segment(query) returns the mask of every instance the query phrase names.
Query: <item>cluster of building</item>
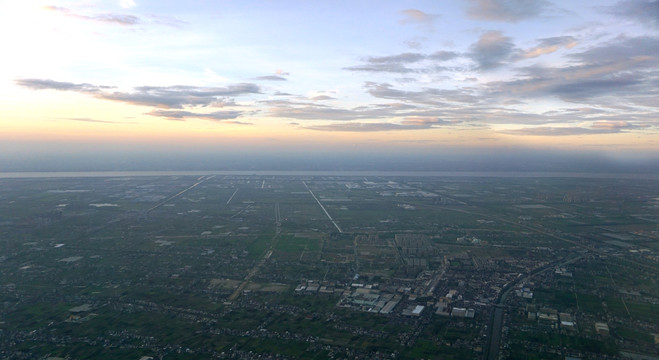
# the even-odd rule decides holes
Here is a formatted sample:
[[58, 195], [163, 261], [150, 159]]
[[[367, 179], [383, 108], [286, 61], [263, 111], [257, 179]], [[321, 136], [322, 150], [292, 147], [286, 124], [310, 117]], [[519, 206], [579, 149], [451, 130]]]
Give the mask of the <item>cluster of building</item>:
[[541, 324], [552, 329], [576, 330], [576, 324], [569, 313], [563, 312], [559, 312], [554, 309], [546, 307], [539, 308], [534, 304], [527, 304], [526, 309], [528, 319], [533, 320], [539, 320]]

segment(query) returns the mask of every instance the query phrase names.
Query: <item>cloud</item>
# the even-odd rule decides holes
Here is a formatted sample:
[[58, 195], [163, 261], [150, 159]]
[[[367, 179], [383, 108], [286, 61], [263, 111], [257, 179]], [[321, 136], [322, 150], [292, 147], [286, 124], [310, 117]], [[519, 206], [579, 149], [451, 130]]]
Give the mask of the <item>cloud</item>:
[[408, 68], [399, 64], [373, 64], [369, 65], [362, 65], [347, 67], [343, 69], [345, 70], [365, 72], [378, 72], [401, 73], [407, 73], [418, 72], [418, 70]]
[[578, 61], [585, 63], [597, 64], [612, 63], [620, 63], [632, 61], [639, 61], [648, 60], [652, 64], [656, 64], [659, 59], [659, 37], [655, 36], [649, 36], [629, 37], [621, 36], [609, 42], [598, 46], [592, 47], [582, 52], [572, 54], [569, 56]]
[[325, 95], [320, 95], [312, 97], [311, 96], [310, 100], [317, 101], [331, 100], [335, 99], [335, 98]]
[[269, 112], [271, 116], [275, 117], [305, 120], [338, 120], [345, 121], [363, 119], [370, 119], [388, 117], [392, 115], [390, 113], [380, 112], [362, 108], [345, 109], [318, 105], [306, 105], [302, 106], [277, 106], [270, 108]]
[[150, 86], [143, 86], [135, 88], [133, 92], [107, 91], [113, 87], [85, 84], [78, 84], [66, 82], [62, 82], [46, 79], [20, 79], [15, 82], [21, 86], [36, 90], [43, 90], [48, 89], [64, 91], [71, 91], [89, 94], [99, 99], [115, 101], [136, 105], [151, 106], [161, 108], [182, 108], [186, 106], [209, 106], [222, 104], [222, 97], [261, 93], [257, 85], [249, 83], [242, 83], [230, 85], [226, 87], [200, 87], [179, 85], [162, 87]]
[[436, 52], [426, 56], [427, 60], [428, 59], [439, 61], [445, 61], [450, 60], [459, 56], [459, 54], [451, 51], [438, 51]]
[[510, 37], [506, 37], [499, 31], [488, 31], [481, 36], [477, 42], [471, 45], [468, 56], [478, 64], [478, 69], [483, 70], [487, 70], [499, 67], [504, 64], [504, 62], [510, 58], [514, 51], [515, 47]]
[[437, 15], [429, 14], [419, 10], [415, 9], [408, 9], [398, 12], [403, 16], [399, 22], [402, 24], [414, 24], [431, 25], [439, 16]]
[[607, 12], [614, 15], [634, 21], [637, 21], [651, 26], [655, 28], [659, 28], [659, 1], [655, 0], [625, 0], [607, 8]]
[[88, 18], [92, 20], [103, 22], [114, 23], [127, 26], [139, 24], [141, 20], [137, 17], [132, 15], [116, 14], [100, 14]]
[[591, 126], [591, 128], [596, 129], [615, 131], [622, 131], [631, 129], [646, 128], [650, 125], [643, 125], [633, 124], [626, 121], [595, 121]]
[[648, 127], [646, 126], [635, 125], [625, 121], [598, 121], [600, 122], [595, 122], [589, 127], [582, 126], [564, 127], [551, 127], [545, 126], [520, 129], [503, 131], [501, 132], [506, 134], [515, 135], [544, 136], [566, 136], [585, 135], [606, 134], [619, 133], [634, 129]]
[[189, 23], [172, 17], [160, 15], [152, 15], [154, 14], [146, 16], [155, 24], [173, 27], [176, 28], [180, 28]]
[[[503, 95], [511, 97], [531, 97], [554, 96], [569, 102], [599, 102], [598, 97], [616, 95], [615, 103], [622, 104], [626, 102], [646, 102], [648, 96], [657, 95], [657, 86], [659, 82], [659, 74], [656, 70], [659, 66], [659, 37], [647, 37], [630, 38], [621, 37], [577, 53], [567, 55], [571, 62], [568, 66], [552, 67], [534, 66], [518, 69], [520, 77], [511, 81], [492, 82], [485, 85], [491, 96]], [[610, 100], [601, 105], [610, 106]]]
[[451, 122], [442, 120], [441, 118], [427, 116], [423, 117], [417, 116], [415, 117], [408, 117], [403, 120], [401, 124], [409, 126], [416, 126], [425, 127], [423, 126], [431, 127], [437, 125], [446, 125], [458, 123], [455, 121]]
[[[388, 108], [372, 105], [344, 109], [333, 102], [334, 107], [310, 103], [286, 103], [272, 104], [270, 115], [306, 120], [349, 121], [348, 123], [313, 125], [310, 129], [321, 131], [347, 131], [358, 132], [408, 130], [454, 124], [464, 127], [488, 128], [492, 123], [518, 128], [505, 133], [520, 135], [558, 136], [623, 133], [639, 129], [659, 129], [659, 113], [650, 108], [659, 109], [656, 99], [659, 95], [659, 37], [652, 36], [628, 37], [623, 36], [588, 46], [585, 43], [576, 49], [577, 37], [561, 36], [537, 39], [536, 45], [526, 49], [515, 48], [511, 39], [498, 32], [485, 33], [471, 48], [470, 52], [462, 55], [449, 52], [432, 54], [412, 52], [366, 58], [364, 66], [402, 66], [409, 70], [417, 70], [428, 63], [431, 54], [440, 59], [450, 59], [456, 56], [470, 56], [482, 70], [499, 66], [565, 49], [573, 49], [562, 56], [565, 61], [522, 67], [509, 67], [514, 75], [503, 81], [480, 82], [475, 81], [465, 86], [446, 88], [438, 83], [436, 87], [408, 84], [397, 86], [384, 82], [365, 82], [364, 87], [366, 92], [375, 98], [393, 101]], [[549, 111], [534, 110], [525, 105], [551, 98], [586, 105]], [[445, 122], [431, 125], [424, 123], [440, 118]], [[404, 117], [404, 121], [391, 121]]]
[[610, 131], [606, 131], [596, 130], [590, 128], [580, 127], [549, 127], [543, 126], [541, 127], [536, 127], [512, 130], [502, 131], [501, 132], [506, 134], [513, 135], [542, 136], [563, 136], [586, 135], [599, 134], [606, 133], [610, 133]]
[[123, 8], [131, 8], [136, 6], [136, 4], [134, 0], [119, 0], [119, 5]]
[[155, 109], [150, 112], [146, 114], [149, 115], [164, 118], [172, 120], [178, 120], [183, 121], [190, 118], [211, 120], [216, 121], [220, 121], [234, 119], [242, 115], [242, 112], [230, 110], [226, 111], [219, 111], [208, 113], [201, 113], [188, 111], [176, 110], [171, 110]]
[[420, 42], [415, 40], [408, 40], [403, 43], [408, 47], [412, 49], [420, 49], [422, 46]]
[[418, 130], [420, 127], [389, 123], [339, 123], [341, 124], [318, 125], [303, 127], [306, 129], [321, 131], [344, 132], [378, 132], [383, 131], [406, 130]]
[[413, 63], [421, 60], [425, 58], [425, 56], [421, 54], [415, 53], [404, 53], [396, 55], [379, 57], [372, 57], [368, 58], [368, 62], [376, 64], [381, 63], [385, 63], [389, 64], [393, 63], [397, 64], [402, 63]]
[[[133, 15], [108, 13], [86, 15], [74, 12], [68, 8], [55, 6], [45, 6], [44, 9], [62, 14], [66, 16], [83, 20], [107, 23], [111, 23], [124, 26], [134, 26], [144, 23], [144, 19]], [[169, 16], [155, 15], [151, 14], [145, 16], [148, 20], [145, 22], [161, 25], [179, 28], [188, 23], [186, 22]], [[127, 4], [130, 4], [130, 0]]]
[[468, 0], [470, 5], [467, 9], [467, 16], [473, 19], [492, 21], [509, 22], [513, 23], [535, 17], [541, 14], [549, 3], [544, 0]]
[[287, 81], [287, 79], [281, 76], [273, 75], [269, 75], [265, 76], [255, 77], [256, 80], [275, 81]]
[[218, 99], [208, 104], [209, 107], [224, 108], [222, 107], [238, 106], [233, 98], [218, 98]]
[[[270, 100], [262, 102], [269, 105], [268, 116], [300, 120], [343, 121], [357, 122], [363, 120], [376, 120], [383, 119], [379, 122], [395, 123], [386, 120], [403, 118], [397, 125], [405, 125], [400, 129], [415, 128], [427, 128], [442, 125], [453, 125], [468, 122], [477, 123], [487, 114], [494, 111], [492, 108], [487, 108], [476, 105], [464, 107], [464, 103], [441, 103], [442, 99], [426, 99], [423, 90], [419, 92], [408, 92], [402, 91], [396, 100], [402, 101], [382, 104], [374, 104], [349, 108], [316, 103], [294, 102], [282, 100]], [[441, 95], [445, 91], [450, 93], [445, 97], [452, 96], [461, 97], [450, 90], [426, 89]], [[510, 112], [496, 116], [506, 122], [510, 121], [510, 117], [515, 115]], [[366, 125], [364, 129], [373, 127], [373, 125]], [[389, 89], [394, 93], [401, 90]], [[369, 121], [364, 123], [374, 123]]]
[[427, 71], [442, 69], [439, 67], [434, 67], [427, 63], [423, 63], [416, 67], [410, 67], [411, 65], [420, 63], [425, 60], [429, 60], [433, 62], [440, 62], [449, 60], [458, 56], [458, 53], [447, 51], [438, 51], [432, 54], [410, 53], [403, 53], [395, 55], [376, 57], [370, 57], [366, 58], [366, 64], [362, 65], [347, 67], [343, 70], [370, 72], [410, 73], [429, 72]]
[[377, 98], [401, 100], [403, 101], [419, 103], [428, 103], [437, 104], [437, 98], [434, 90], [410, 91], [399, 90], [394, 88], [389, 83], [381, 83], [367, 82], [365, 85], [369, 94]]
[[273, 117], [306, 120], [320, 120], [343, 121], [366, 120], [380, 119], [398, 117], [425, 116], [435, 114], [422, 109], [415, 105], [399, 103], [377, 104], [360, 106], [351, 108], [337, 107], [319, 103], [299, 102], [295, 102], [283, 100], [269, 100], [262, 103], [269, 105], [269, 115]]
[[109, 87], [98, 86], [85, 83], [78, 84], [67, 82], [61, 82], [48, 79], [19, 79], [14, 82], [20, 86], [35, 90], [43, 90], [48, 89], [66, 91], [73, 91], [87, 93], [94, 93], [104, 89], [111, 88]]
[[[455, 124], [459, 123], [463, 126], [486, 126], [490, 124], [545, 125], [555, 123], [566, 123], [601, 120], [608, 121], [633, 120], [637, 122], [655, 121], [657, 114], [651, 114], [646, 110], [639, 110], [636, 116], [634, 110], [625, 109], [625, 117], [615, 117], [620, 111], [609, 109], [598, 109], [587, 107], [541, 113], [526, 110], [521, 110], [514, 108], [523, 103], [514, 98], [528, 95], [522, 91], [521, 95], [511, 95], [499, 88], [488, 89], [468, 88], [449, 89], [423, 88], [415, 91], [398, 89], [386, 83], [366, 83], [366, 89], [373, 96], [379, 98], [399, 101], [403, 104], [413, 106], [409, 109], [390, 111], [392, 117], [401, 117], [406, 116], [411, 119], [415, 117], [439, 117], [448, 124]], [[551, 93], [543, 92], [529, 96], [551, 96]], [[517, 100], [510, 103], [509, 99]]]
[[273, 81], [285, 81], [289, 80], [285, 77], [290, 75], [291, 74], [281, 69], [277, 69], [274, 75], [258, 76], [260, 77], [255, 78], [256, 80]]
[[181, 108], [184, 106], [207, 106], [216, 102], [218, 97], [235, 96], [260, 93], [260, 89], [257, 85], [248, 83], [242, 83], [221, 87], [199, 87], [178, 85], [174, 86], [161, 87], [147, 86], [137, 87], [134, 92], [120, 92], [104, 93], [98, 97], [104, 99], [123, 102], [136, 105], [144, 105], [165, 108]]
[[570, 49], [577, 45], [577, 41], [574, 37], [570, 36], [559, 36], [561, 37], [556, 37], [541, 39], [539, 41], [539, 45], [535, 47], [526, 50], [520, 51], [518, 55], [517, 54], [518, 59], [524, 59], [533, 58], [552, 53], [557, 51], [562, 48]]
[[[606, 132], [602, 128], [606, 125], [612, 126], [621, 121], [633, 122], [638, 127], [659, 127], [659, 113], [650, 111], [645, 107], [622, 106], [625, 102], [608, 98], [604, 101], [593, 101], [593, 105], [552, 111], [540, 112], [523, 107], [517, 110], [518, 105], [525, 104], [516, 99], [527, 97], [535, 98], [557, 96], [571, 100], [584, 99], [585, 93], [595, 97], [595, 91], [619, 91], [624, 82], [604, 84], [583, 84], [579, 79], [573, 79], [575, 84], [583, 86], [568, 90], [560, 88], [533, 89], [533, 84], [514, 89], [518, 92], [512, 94], [508, 92], [513, 85], [506, 83], [489, 83], [483, 88], [468, 87], [453, 89], [423, 88], [416, 90], [403, 90], [386, 83], [366, 83], [365, 87], [372, 96], [382, 99], [394, 100], [412, 108], [388, 111], [390, 116], [383, 116], [382, 119], [404, 117], [411, 119], [418, 117], [440, 118], [447, 124], [459, 124], [463, 128], [469, 126], [488, 127], [492, 124], [510, 124], [542, 127], [535, 132], [545, 131], [560, 134], [561, 129], [543, 129], [551, 124], [598, 123], [581, 132], [585, 133]], [[658, 90], [648, 89], [643, 92], [644, 100], [650, 104], [659, 94]], [[556, 79], [556, 84], [567, 83], [568, 79]], [[655, 99], [653, 107], [659, 108]]]
[[57, 119], [75, 121], [81, 122], [98, 123], [119, 124], [136, 124], [136, 122], [120, 122], [114, 121], [100, 120], [89, 118], [63, 118], [61, 117]]
[[445, 89], [425, 88], [418, 91], [408, 91], [396, 89], [387, 83], [380, 83], [368, 82], [364, 84], [369, 94], [377, 98], [396, 100], [420, 104], [439, 106], [447, 106], [451, 103], [474, 104], [480, 100], [468, 89], [459, 89], [451, 90]]
[[48, 10], [61, 13], [67, 16], [73, 17], [85, 20], [109, 23], [112, 23], [125, 26], [130, 26], [139, 24], [141, 22], [139, 18], [132, 15], [107, 13], [103, 14], [87, 15], [78, 14], [73, 12], [68, 8], [53, 6], [46, 6], [45, 9]]
[[413, 130], [417, 130], [430, 129], [442, 125], [451, 124], [435, 117], [409, 117], [398, 123], [381, 122], [375, 123], [352, 122], [348, 123], [343, 123], [324, 125], [316, 125], [304, 127], [306, 129], [321, 131], [356, 132], [371, 132], [390, 131]]
[[633, 76], [619, 75], [608, 77], [610, 78], [585, 80], [574, 82], [569, 82], [562, 84], [557, 84], [550, 89], [549, 93], [559, 95], [562, 99], [588, 98], [602, 94], [606, 94], [611, 92], [611, 89], [621, 89], [632, 85], [639, 84], [641, 81]]
[[367, 64], [363, 65], [348, 67], [343, 69], [354, 71], [375, 72], [388, 72], [399, 73], [416, 72], [417, 70], [409, 68], [406, 65], [425, 59], [425, 55], [417, 53], [404, 53], [396, 55], [377, 57], [370, 57], [366, 59]]

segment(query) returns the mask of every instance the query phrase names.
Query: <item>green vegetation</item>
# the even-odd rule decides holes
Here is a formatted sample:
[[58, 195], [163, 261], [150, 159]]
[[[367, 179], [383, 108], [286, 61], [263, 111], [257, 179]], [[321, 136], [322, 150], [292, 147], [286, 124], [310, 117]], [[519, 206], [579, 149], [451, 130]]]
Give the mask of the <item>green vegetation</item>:
[[570, 348], [579, 351], [587, 351], [595, 354], [614, 355], [618, 353], [618, 348], [613, 340], [604, 340], [590, 339], [582, 337], [571, 336], [555, 333], [528, 332], [514, 331], [511, 334], [511, 339], [518, 340], [553, 346]]
[[[516, 291], [523, 285], [535, 294], [523, 299], [512, 291], [506, 301], [502, 356], [514, 359], [558, 359], [577, 352], [591, 358], [631, 350], [650, 353], [656, 348], [651, 330], [659, 323], [659, 307], [646, 299], [659, 298], [658, 271], [650, 258], [656, 254], [656, 216], [650, 214], [656, 205], [656, 181], [621, 181], [608, 179], [474, 178], [287, 177], [238, 175], [210, 177], [199, 176], [56, 179], [0, 179], [0, 350], [6, 358], [43, 358], [48, 357], [134, 359], [143, 356], [183, 359], [276, 355], [318, 359], [390, 356], [405, 359], [470, 359], [482, 357], [493, 303], [507, 283]], [[560, 327], [557, 320], [528, 318], [526, 304], [570, 315], [576, 324], [574, 328]], [[449, 308], [475, 308], [476, 316], [472, 319], [436, 315], [436, 304], [440, 300], [449, 302]], [[377, 311], [395, 295], [398, 304], [388, 315]], [[302, 182], [303, 180], [343, 231], [339, 232]], [[346, 298], [377, 295], [377, 302], [352, 303]], [[608, 323], [610, 335], [597, 334], [594, 323]], [[419, 305], [427, 307], [418, 317], [402, 311]], [[521, 279], [544, 265], [549, 267], [521, 284]], [[570, 276], [557, 273], [555, 267], [565, 267]], [[445, 299], [451, 289], [456, 295]]]

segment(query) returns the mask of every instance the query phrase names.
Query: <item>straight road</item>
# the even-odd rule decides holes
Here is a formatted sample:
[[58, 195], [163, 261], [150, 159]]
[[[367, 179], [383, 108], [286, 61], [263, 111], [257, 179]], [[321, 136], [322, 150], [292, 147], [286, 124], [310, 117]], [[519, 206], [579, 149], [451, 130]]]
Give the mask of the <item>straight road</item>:
[[343, 232], [336, 222], [333, 219], [325, 208], [312, 191], [308, 186], [304, 180], [303, 183], [309, 192], [316, 201], [326, 215], [333, 224], [337, 229], [339, 233]]
[[181, 191], [161, 202], [152, 207], [145, 212], [148, 213], [160, 207], [165, 204], [197, 186], [202, 183], [215, 177], [215, 175], [211, 175], [213, 176], [203, 176], [198, 179], [200, 181], [198, 181], [189, 187]]

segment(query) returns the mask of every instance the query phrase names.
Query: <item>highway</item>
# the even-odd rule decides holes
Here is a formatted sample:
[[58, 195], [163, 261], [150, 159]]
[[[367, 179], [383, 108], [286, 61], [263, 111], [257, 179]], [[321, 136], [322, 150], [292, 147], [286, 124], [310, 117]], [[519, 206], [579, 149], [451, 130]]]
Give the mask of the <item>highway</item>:
[[515, 281], [510, 283], [502, 290], [492, 315], [488, 329], [488, 342], [483, 355], [483, 360], [494, 360], [499, 359], [499, 354], [501, 342], [501, 334], [504, 322], [505, 304], [507, 298], [511, 290], [515, 288], [518, 284], [526, 282], [535, 276], [546, 272], [556, 267], [572, 263], [584, 257], [585, 253], [572, 257], [568, 259], [561, 259], [543, 266], [532, 271], [525, 276], [519, 278]]

